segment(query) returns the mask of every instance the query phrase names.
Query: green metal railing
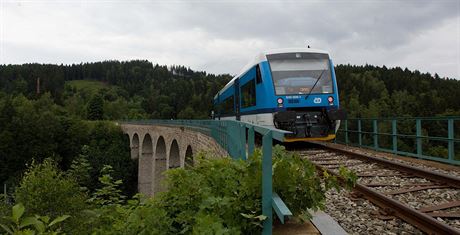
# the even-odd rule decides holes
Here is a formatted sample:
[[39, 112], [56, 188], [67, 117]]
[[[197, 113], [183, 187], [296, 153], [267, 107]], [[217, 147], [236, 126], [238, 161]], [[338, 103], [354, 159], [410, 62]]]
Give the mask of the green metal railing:
[[396, 154], [457, 165], [460, 165], [460, 117], [423, 117], [409, 118], [401, 117], [399, 118], [362, 118], [343, 120], [337, 135], [336, 142], [348, 145], [363, 147]]
[[280, 197], [273, 191], [272, 180], [272, 146], [273, 140], [284, 141], [284, 135], [291, 132], [274, 129], [237, 121], [223, 120], [219, 121], [215, 120], [141, 120], [135, 121], [122, 122], [127, 124], [150, 125], [160, 125], [186, 127], [194, 131], [198, 131], [211, 137], [219, 143], [222, 148], [226, 150], [233, 159], [245, 159], [254, 153], [255, 147], [255, 133], [259, 133], [262, 137], [262, 212], [267, 218], [263, 223], [263, 229], [262, 234], [272, 234], [272, 227], [273, 221], [272, 208], [275, 212], [283, 224], [285, 217], [293, 216], [292, 214]]

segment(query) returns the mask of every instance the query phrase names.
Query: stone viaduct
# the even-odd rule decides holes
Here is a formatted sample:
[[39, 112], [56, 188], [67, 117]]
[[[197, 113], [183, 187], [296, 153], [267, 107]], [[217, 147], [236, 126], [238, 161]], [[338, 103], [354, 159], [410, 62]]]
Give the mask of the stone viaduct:
[[168, 169], [192, 166], [194, 163], [194, 154], [203, 151], [209, 152], [220, 158], [229, 154], [212, 138], [198, 131], [185, 127], [161, 125], [120, 124], [123, 132], [129, 136], [132, 159], [138, 159], [138, 192], [150, 196], [165, 189], [162, 181], [164, 178], [164, 172]]

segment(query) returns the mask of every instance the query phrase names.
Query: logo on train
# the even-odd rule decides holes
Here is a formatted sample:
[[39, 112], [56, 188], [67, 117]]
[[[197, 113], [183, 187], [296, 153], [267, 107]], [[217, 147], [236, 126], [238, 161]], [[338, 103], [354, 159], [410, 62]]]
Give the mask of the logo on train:
[[321, 103], [321, 98], [317, 97], [318, 98], [314, 98], [313, 102], [317, 104]]

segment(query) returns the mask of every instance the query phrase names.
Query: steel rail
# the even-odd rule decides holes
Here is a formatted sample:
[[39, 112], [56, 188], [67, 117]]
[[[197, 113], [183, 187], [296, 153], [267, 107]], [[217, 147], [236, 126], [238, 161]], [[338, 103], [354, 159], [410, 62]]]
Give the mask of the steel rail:
[[[353, 189], [363, 195], [363, 197], [375, 204], [381, 208], [386, 212], [391, 215], [397, 216], [408, 223], [413, 225], [417, 228], [429, 234], [436, 234], [443, 235], [445, 234], [460, 235], [460, 231], [441, 222], [424, 213], [418, 211], [410, 207], [403, 204], [398, 201], [388, 197], [383, 194], [361, 184], [357, 183]], [[337, 174], [331, 170], [324, 167], [318, 164], [313, 163], [316, 167], [321, 172], [325, 170], [331, 175], [335, 176], [343, 183], [343, 179]]]
[[[361, 194], [365, 198], [378, 206], [391, 215], [397, 216], [408, 223], [413, 225], [417, 228], [429, 234], [455, 234], [460, 235], [460, 231], [444, 223], [443, 223], [424, 213], [412, 208], [377, 191], [358, 183], [355, 184], [354, 190]], [[448, 179], [448, 184], [454, 187], [460, 187], [460, 179], [444, 174], [431, 172], [418, 168], [390, 161], [389, 160], [372, 157], [357, 153], [351, 152], [338, 148], [315, 142], [313, 144], [347, 155], [347, 156], [359, 158], [360, 160], [375, 161], [384, 165], [416, 175], [423, 178], [428, 178], [437, 181]], [[344, 184], [344, 179], [330, 169], [315, 163], [313, 163], [319, 171], [326, 171], [331, 175], [336, 176]]]
[[428, 170], [396, 162], [381, 158], [369, 156], [364, 154], [349, 151], [322, 143], [314, 142], [308, 142], [314, 145], [320, 146], [324, 148], [332, 150], [336, 152], [339, 152], [353, 158], [365, 161], [369, 161], [376, 162], [382, 165], [417, 176], [423, 178], [431, 180], [439, 183], [445, 185], [456, 188], [460, 188], [460, 178], [437, 172], [433, 172]]
[[371, 189], [370, 188], [360, 184], [356, 184], [355, 189], [363, 195], [367, 199], [382, 208], [387, 212], [398, 217], [421, 230], [429, 234], [458, 234], [460, 235], [460, 231], [444, 223], [440, 222], [432, 217], [424, 213], [418, 211], [410, 207], [403, 204], [398, 201], [388, 197], [383, 194]]

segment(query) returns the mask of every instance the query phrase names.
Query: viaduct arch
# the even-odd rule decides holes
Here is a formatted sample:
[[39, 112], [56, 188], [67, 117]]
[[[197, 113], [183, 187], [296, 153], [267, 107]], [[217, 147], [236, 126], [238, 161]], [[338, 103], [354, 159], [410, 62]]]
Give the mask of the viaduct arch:
[[216, 143], [213, 138], [192, 129], [181, 127], [169, 126], [149, 125], [121, 124], [122, 131], [129, 136], [132, 159], [138, 159], [138, 191], [144, 195], [153, 196], [157, 193], [165, 190], [165, 186], [163, 182], [165, 175], [165, 171], [169, 169], [189, 167], [193, 166], [195, 161], [194, 154], [203, 151], [208, 152], [217, 157], [228, 156], [227, 152]]

